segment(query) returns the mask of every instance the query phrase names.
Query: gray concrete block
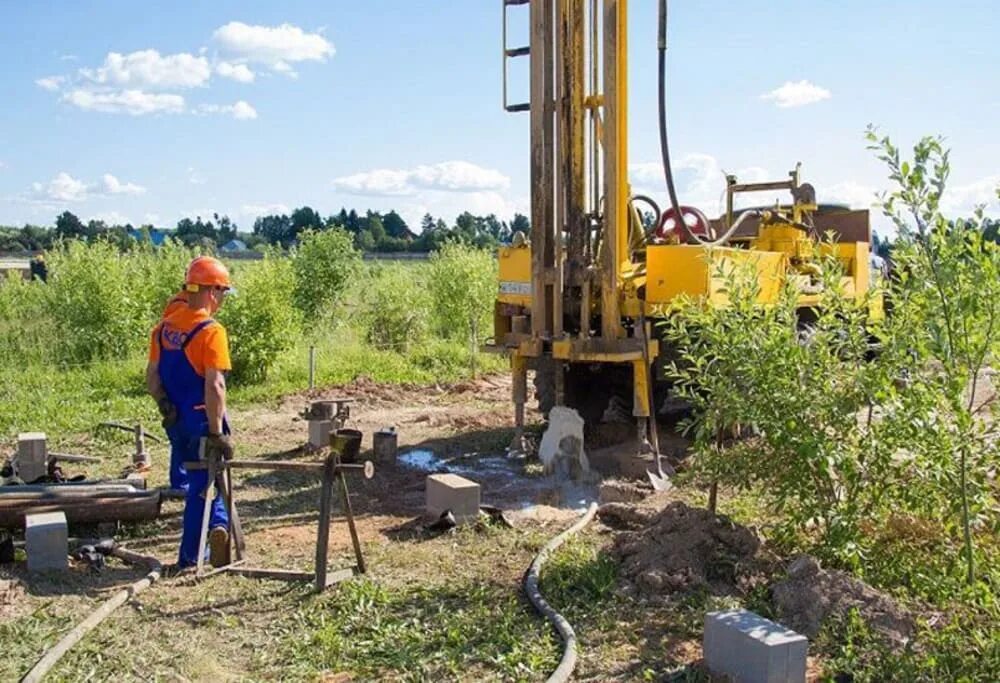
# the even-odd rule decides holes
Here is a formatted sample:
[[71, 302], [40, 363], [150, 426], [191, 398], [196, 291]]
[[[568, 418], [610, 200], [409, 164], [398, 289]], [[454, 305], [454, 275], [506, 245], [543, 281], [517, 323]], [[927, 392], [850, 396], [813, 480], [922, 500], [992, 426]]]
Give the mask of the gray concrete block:
[[428, 515], [432, 517], [438, 517], [446, 510], [450, 510], [459, 524], [478, 520], [481, 493], [481, 489], [479, 484], [454, 474], [434, 474], [428, 476], [426, 482], [426, 507]]
[[808, 641], [806, 637], [747, 610], [731, 610], [706, 613], [703, 647], [705, 664], [713, 674], [728, 675], [738, 683], [801, 683], [805, 682]]
[[28, 571], [51, 570], [65, 570], [68, 566], [68, 533], [66, 517], [64, 511], [43, 513], [25, 514], [25, 546]]
[[36, 432], [18, 434], [18, 447], [16, 461], [16, 473], [23, 480], [28, 483], [46, 475], [48, 471], [47, 466], [47, 449], [45, 433]]
[[331, 420], [311, 420], [308, 422], [309, 428], [309, 434], [308, 443], [311, 448], [316, 449], [324, 448], [330, 446], [331, 424]]

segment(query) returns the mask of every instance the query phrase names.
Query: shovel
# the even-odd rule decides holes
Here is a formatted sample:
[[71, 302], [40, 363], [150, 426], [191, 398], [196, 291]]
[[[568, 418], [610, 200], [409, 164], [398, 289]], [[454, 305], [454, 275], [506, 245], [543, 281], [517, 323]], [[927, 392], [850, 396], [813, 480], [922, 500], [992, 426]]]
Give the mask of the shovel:
[[[664, 491], [672, 488], [672, 483], [663, 468], [658, 440], [658, 430], [656, 422], [656, 414], [654, 399], [652, 373], [650, 370], [650, 377], [647, 383], [648, 394], [648, 401], [650, 408], [647, 420], [647, 430], [656, 464], [656, 472], [647, 469], [647, 475], [655, 491]], [[650, 368], [650, 363], [645, 316], [640, 306], [639, 324], [641, 331], [641, 336], [643, 360], [646, 368]]]

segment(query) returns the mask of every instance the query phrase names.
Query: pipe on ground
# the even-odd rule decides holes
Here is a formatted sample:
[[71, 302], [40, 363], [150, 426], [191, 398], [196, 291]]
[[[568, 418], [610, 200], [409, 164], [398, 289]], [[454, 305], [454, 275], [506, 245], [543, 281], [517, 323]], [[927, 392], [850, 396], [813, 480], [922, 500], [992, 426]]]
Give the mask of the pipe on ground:
[[576, 636], [571, 624], [559, 613], [548, 604], [539, 590], [539, 578], [542, 567], [551, 553], [557, 549], [562, 543], [585, 527], [593, 518], [597, 510], [597, 503], [592, 503], [586, 512], [570, 527], [552, 539], [541, 549], [532, 562], [524, 576], [523, 585], [525, 593], [538, 612], [551, 622], [564, 642], [563, 654], [558, 666], [547, 679], [548, 683], [563, 683], [568, 680], [575, 667], [577, 656], [577, 643]]
[[144, 563], [150, 569], [146, 576], [118, 592], [96, 609], [83, 621], [76, 626], [42, 656], [40, 660], [21, 678], [21, 683], [39, 683], [67, 652], [87, 634], [129, 599], [140, 593], [158, 580], [162, 571], [162, 566], [155, 557], [142, 555], [123, 548], [116, 547], [111, 554], [131, 564]]

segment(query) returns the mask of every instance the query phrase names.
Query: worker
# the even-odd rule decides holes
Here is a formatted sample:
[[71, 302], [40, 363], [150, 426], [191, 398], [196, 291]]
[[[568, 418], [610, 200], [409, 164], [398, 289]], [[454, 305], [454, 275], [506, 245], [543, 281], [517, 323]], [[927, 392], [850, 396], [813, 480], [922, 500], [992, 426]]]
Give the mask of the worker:
[[[163, 419], [162, 423], [171, 446], [169, 473], [169, 488], [186, 492], [188, 487], [187, 474], [183, 464], [183, 448], [178, 437], [175, 412], [172, 404], [165, 396], [158, 400], [158, 407]], [[173, 295], [168, 301], [161, 316], [162, 321], [176, 311], [187, 307], [189, 299], [189, 293], [183, 286], [182, 289]], [[198, 256], [191, 265], [212, 257]]]
[[[191, 262], [185, 276], [186, 304], [178, 306], [152, 330], [146, 377], [148, 390], [161, 408], [165, 424], [170, 426], [182, 463], [197, 461], [207, 454], [214, 454], [226, 459], [232, 458], [233, 450], [225, 408], [226, 396], [225, 372], [231, 369], [227, 335], [224, 327], [211, 317], [218, 311], [232, 287], [228, 270], [219, 260], [209, 257], [199, 257]], [[178, 567], [183, 568], [196, 564], [205, 499], [214, 483], [209, 481], [206, 469], [187, 472], [188, 477]], [[209, 542], [211, 564], [216, 567], [228, 564], [228, 515], [220, 493], [216, 490], [211, 507]]]

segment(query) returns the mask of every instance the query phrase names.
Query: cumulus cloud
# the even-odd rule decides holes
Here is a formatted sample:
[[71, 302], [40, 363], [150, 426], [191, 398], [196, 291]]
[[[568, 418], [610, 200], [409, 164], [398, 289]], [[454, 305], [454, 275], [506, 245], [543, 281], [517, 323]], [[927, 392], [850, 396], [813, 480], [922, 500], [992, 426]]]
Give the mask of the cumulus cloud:
[[64, 76], [51, 76], [47, 77], [36, 79], [35, 84], [45, 90], [52, 92], [58, 91], [66, 79]]
[[970, 216], [979, 205], [985, 205], [988, 214], [996, 215], [1000, 206], [1000, 200], [997, 195], [997, 190], [1000, 186], [1000, 174], [994, 174], [966, 184], [947, 186], [941, 200], [942, 211], [947, 214]]
[[877, 200], [878, 189], [852, 180], [848, 180], [823, 187], [817, 187], [817, 198], [820, 203], [833, 203], [846, 205], [853, 209], [871, 209]]
[[308, 61], [324, 61], [335, 54], [334, 46], [318, 33], [308, 33], [296, 26], [287, 23], [275, 26], [250, 25], [237, 21], [232, 21], [214, 31], [213, 38], [222, 50], [236, 60], [263, 64], [275, 71], [293, 73], [292, 63]]
[[814, 103], [831, 98], [831, 91], [805, 80], [796, 82], [788, 81], [781, 86], [767, 93], [761, 95], [760, 98], [767, 101], [773, 101], [779, 108], [794, 108]]
[[211, 78], [211, 69], [208, 60], [204, 57], [183, 53], [161, 56], [157, 50], [149, 49], [130, 53], [125, 55], [115, 52], [108, 53], [102, 66], [95, 69], [84, 68], [79, 71], [81, 76], [97, 84], [133, 88], [158, 90], [177, 88], [190, 88], [204, 86]]
[[209, 104], [198, 106], [198, 112], [208, 114], [219, 114], [228, 115], [238, 120], [252, 120], [257, 118], [257, 113], [253, 106], [245, 101], [241, 100], [231, 105], [225, 105]]
[[222, 77], [243, 83], [252, 83], [255, 79], [255, 73], [245, 64], [225, 61], [221, 61], [215, 67], [216, 73]]
[[198, 171], [195, 167], [188, 167], [187, 171], [188, 175], [188, 181], [192, 184], [196, 185], [200, 185], [205, 184], [206, 180], [203, 174]]
[[410, 169], [377, 169], [333, 179], [333, 185], [339, 190], [353, 194], [380, 196], [407, 196], [423, 191], [456, 192], [472, 192], [506, 190], [510, 185], [510, 179], [498, 171], [481, 167], [469, 162], [455, 160], [429, 165], [420, 165]]
[[103, 221], [106, 225], [110, 226], [131, 224], [132, 222], [127, 216], [117, 211], [108, 211], [95, 214], [88, 219], [89, 220]]
[[88, 190], [86, 183], [73, 177], [65, 172], [60, 172], [46, 184], [36, 182], [31, 185], [35, 199], [67, 202], [79, 202], [87, 198]]
[[146, 188], [134, 183], [121, 181], [112, 174], [104, 174], [99, 182], [90, 184], [78, 179], [63, 171], [59, 173], [47, 183], [36, 182], [32, 184], [32, 190], [31, 199], [35, 201], [50, 202], [81, 202], [93, 196], [132, 195], [140, 195], [146, 193]]
[[105, 194], [112, 195], [117, 195], [121, 194], [128, 195], [140, 195], [146, 193], [146, 188], [136, 184], [127, 182], [123, 183], [114, 176], [110, 174], [103, 174], [101, 182], [101, 188]]
[[135, 116], [153, 113], [179, 113], [184, 111], [185, 101], [181, 95], [164, 93], [151, 93], [139, 90], [129, 90], [104, 92], [78, 88], [66, 93], [62, 100], [83, 110], [110, 113], [125, 113]]

